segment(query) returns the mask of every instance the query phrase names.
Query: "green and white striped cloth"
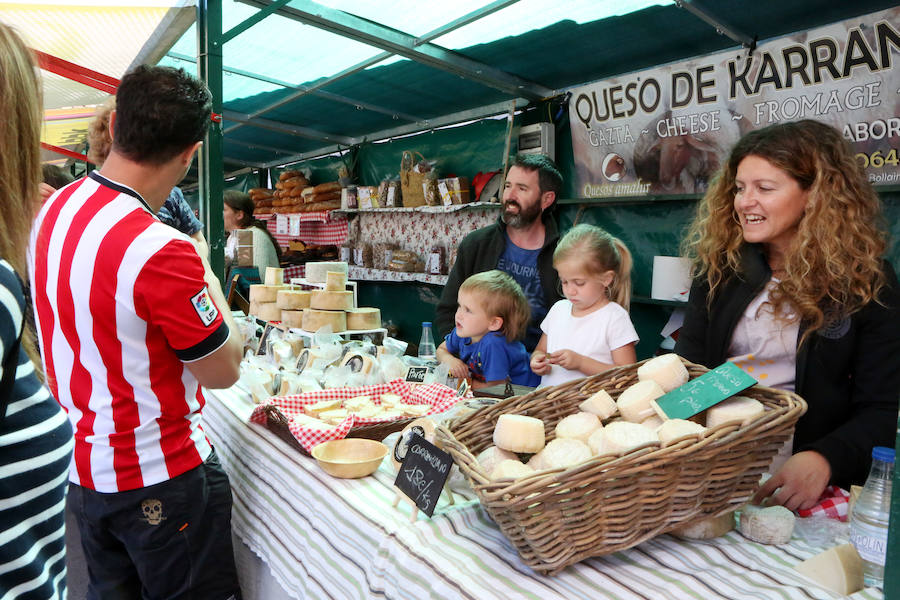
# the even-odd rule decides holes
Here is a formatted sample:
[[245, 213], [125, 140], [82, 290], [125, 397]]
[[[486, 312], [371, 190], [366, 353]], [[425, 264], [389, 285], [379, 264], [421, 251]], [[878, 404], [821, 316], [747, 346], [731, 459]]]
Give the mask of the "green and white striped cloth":
[[[230, 477], [234, 497], [233, 532], [266, 563], [279, 584], [295, 598], [360, 598], [508, 600], [519, 598], [546, 600], [554, 598], [617, 599], [796, 599], [811, 600], [841, 598], [798, 574], [792, 567], [821, 550], [796, 539], [784, 546], [757, 545], [735, 531], [711, 541], [685, 541], [665, 534], [625, 551], [584, 561], [553, 577], [539, 575], [523, 564], [515, 550], [460, 478], [451, 478], [456, 503], [451, 505], [444, 494], [431, 520], [422, 514], [410, 524], [410, 506], [404, 502], [393, 508], [395, 474], [388, 457], [374, 476], [355, 480], [335, 479], [323, 472], [312, 458], [305, 457], [263, 426], [247, 423], [252, 407], [249, 395], [236, 386], [228, 390], [204, 391], [208, 398], [203, 414], [203, 426]], [[869, 588], [850, 597], [859, 600], [880, 600], [881, 591]]]

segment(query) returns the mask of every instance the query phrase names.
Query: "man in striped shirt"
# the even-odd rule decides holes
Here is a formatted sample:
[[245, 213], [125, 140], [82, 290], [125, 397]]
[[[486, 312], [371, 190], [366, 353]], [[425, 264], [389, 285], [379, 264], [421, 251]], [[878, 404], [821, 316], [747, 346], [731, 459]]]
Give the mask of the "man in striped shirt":
[[125, 75], [117, 92], [117, 110], [112, 117], [113, 147], [101, 170], [60, 190], [45, 203], [33, 226], [29, 251], [29, 266], [37, 325], [48, 383], [75, 428], [75, 455], [70, 474], [70, 501], [79, 525], [90, 575], [89, 598], [240, 598], [231, 543], [231, 495], [228, 480], [200, 425], [204, 398], [201, 387], [230, 387], [238, 379], [242, 342], [217, 280], [189, 238], [157, 220], [156, 213], [189, 167], [211, 120], [211, 96], [205, 86], [182, 70], [142, 66]]

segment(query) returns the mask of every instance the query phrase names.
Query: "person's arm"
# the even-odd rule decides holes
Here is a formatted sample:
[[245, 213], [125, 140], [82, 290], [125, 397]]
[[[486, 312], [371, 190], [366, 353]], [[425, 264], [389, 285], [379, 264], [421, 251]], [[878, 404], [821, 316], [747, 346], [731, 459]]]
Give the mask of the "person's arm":
[[551, 354], [548, 361], [552, 364], [557, 364], [571, 370], [576, 370], [588, 376], [600, 373], [621, 365], [633, 364], [636, 360], [635, 342], [631, 342], [611, 351], [613, 363], [605, 363], [577, 353], [571, 350], [561, 350]]
[[209, 247], [206, 241], [202, 230], [199, 230], [189, 236], [195, 241], [197, 249], [199, 255], [207, 260], [209, 259]]
[[766, 501], [771, 505], [775, 504], [784, 506], [790, 510], [809, 509], [817, 503], [828, 484], [832, 473], [829, 462], [822, 454], [811, 450], [797, 453], [790, 457], [779, 470], [760, 487], [751, 500], [755, 505]]
[[442, 342], [436, 351], [436, 358], [442, 363], [448, 365], [450, 375], [458, 379], [463, 379], [469, 377], [469, 370], [467, 365], [461, 360], [450, 352], [447, 348], [446, 342]]
[[551, 373], [552, 367], [548, 360], [548, 356], [546, 352], [547, 348], [547, 336], [545, 332], [541, 337], [534, 351], [531, 356], [530, 365], [531, 370], [538, 375], [545, 375]]

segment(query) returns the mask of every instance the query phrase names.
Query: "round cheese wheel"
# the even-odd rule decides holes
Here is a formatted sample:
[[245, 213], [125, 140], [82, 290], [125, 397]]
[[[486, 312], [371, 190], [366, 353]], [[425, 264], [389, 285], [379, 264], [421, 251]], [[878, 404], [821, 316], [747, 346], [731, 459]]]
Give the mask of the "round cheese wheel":
[[380, 309], [369, 307], [364, 307], [347, 310], [347, 328], [350, 330], [359, 330], [376, 329], [382, 326]]
[[274, 267], [266, 267], [264, 283], [269, 286], [279, 286], [284, 283], [283, 274], [285, 269]]
[[686, 436], [699, 434], [706, 430], [704, 426], [691, 421], [680, 419], [672, 419], [664, 422], [656, 431], [663, 446], [665, 446], [676, 440]]
[[325, 291], [345, 291], [347, 282], [347, 273], [339, 271], [328, 271], [326, 274]]
[[317, 332], [321, 327], [330, 326], [333, 333], [343, 332], [347, 329], [346, 324], [346, 314], [342, 311], [334, 311], [310, 309], [304, 309], [302, 321], [302, 329], [311, 332]]
[[281, 321], [281, 310], [275, 302], [262, 302], [258, 304], [258, 311], [254, 316], [266, 321]]
[[654, 380], [643, 380], [632, 385], [622, 392], [617, 401], [617, 407], [623, 418], [634, 423], [639, 423], [656, 413], [650, 402], [664, 394], [662, 388]]
[[595, 393], [579, 405], [580, 411], [588, 412], [596, 415], [601, 419], [606, 419], [615, 414], [618, 410], [616, 403], [606, 391], [601, 389]]
[[593, 452], [597, 455], [610, 454], [617, 454], [629, 451], [639, 446], [658, 441], [658, 436], [651, 430], [639, 424], [625, 421], [615, 421], [594, 432], [588, 440], [588, 444]]
[[735, 518], [734, 511], [730, 511], [718, 516], [710, 517], [681, 526], [668, 532], [683, 538], [699, 540], [707, 540], [719, 537], [731, 531], [735, 528]]
[[669, 353], [653, 358], [637, 368], [637, 376], [640, 381], [653, 380], [667, 393], [689, 381], [689, 374], [686, 367], [677, 354]]
[[565, 468], [582, 463], [588, 460], [592, 457], [592, 452], [589, 446], [584, 442], [577, 439], [557, 438], [548, 443], [538, 455], [540, 456], [539, 463], [542, 469], [548, 469]]
[[707, 409], [706, 414], [706, 427], [712, 428], [725, 423], [734, 421], [738, 421], [741, 425], [745, 425], [764, 413], [765, 409], [762, 403], [752, 398], [741, 396], [733, 396]]
[[289, 328], [302, 328], [303, 320], [303, 310], [287, 310], [281, 309], [281, 320], [284, 325]]
[[772, 506], [764, 508], [748, 504], [741, 509], [740, 524], [740, 532], [746, 537], [757, 542], [767, 544], [784, 544], [790, 541], [794, 529], [796, 518], [790, 510], [782, 506]]
[[277, 291], [284, 289], [283, 286], [278, 285], [274, 286], [259, 284], [250, 284], [249, 301], [261, 303], [266, 302], [277, 302]]
[[328, 271], [335, 272], [339, 272], [348, 273], [348, 264], [345, 262], [308, 262], [305, 266], [305, 276], [306, 280], [312, 283], [326, 283], [327, 275]]
[[499, 463], [490, 474], [490, 478], [494, 480], [507, 478], [516, 479], [532, 474], [534, 471], [532, 468], [516, 459], [504, 460]]
[[542, 420], [532, 417], [513, 414], [504, 414], [499, 417], [493, 433], [493, 441], [496, 446], [509, 451], [519, 453], [532, 453], [539, 452], [545, 445], [544, 424]]
[[336, 291], [314, 290], [310, 292], [310, 308], [321, 310], [338, 310], [345, 311], [353, 308], [353, 291]]
[[277, 292], [276, 301], [279, 307], [284, 310], [299, 310], [310, 307], [310, 291], [282, 289]]
[[596, 430], [603, 427], [597, 415], [585, 411], [566, 416], [556, 426], [555, 431], [557, 438], [565, 438], [574, 439], [586, 443], [591, 434]]
[[484, 471], [488, 474], [492, 473], [493, 469], [503, 460], [518, 460], [518, 457], [513, 453], [494, 446], [489, 446], [475, 458]]

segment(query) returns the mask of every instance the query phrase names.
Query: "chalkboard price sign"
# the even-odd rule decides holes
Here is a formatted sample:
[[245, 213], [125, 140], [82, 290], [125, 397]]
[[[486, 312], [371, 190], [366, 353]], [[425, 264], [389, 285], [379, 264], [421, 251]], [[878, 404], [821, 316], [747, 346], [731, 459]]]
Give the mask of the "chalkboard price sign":
[[453, 461], [449, 454], [441, 450], [418, 434], [413, 434], [410, 438], [406, 453], [401, 464], [394, 485], [414, 502], [417, 507], [431, 517], [450, 471]]
[[407, 371], [405, 378], [405, 381], [411, 383], [423, 383], [429, 370], [428, 366], [410, 366]]
[[687, 419], [728, 398], [756, 384], [756, 380], [732, 362], [727, 362], [688, 382], [655, 400], [656, 405], [671, 419]]

